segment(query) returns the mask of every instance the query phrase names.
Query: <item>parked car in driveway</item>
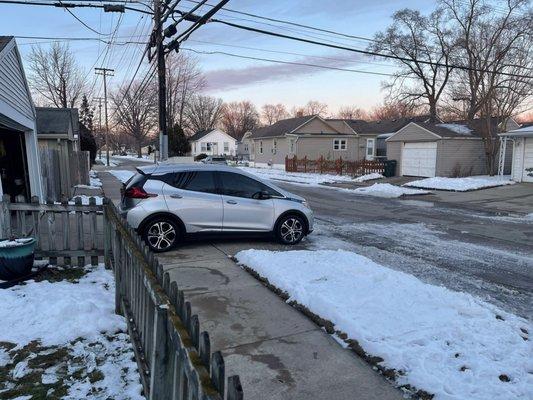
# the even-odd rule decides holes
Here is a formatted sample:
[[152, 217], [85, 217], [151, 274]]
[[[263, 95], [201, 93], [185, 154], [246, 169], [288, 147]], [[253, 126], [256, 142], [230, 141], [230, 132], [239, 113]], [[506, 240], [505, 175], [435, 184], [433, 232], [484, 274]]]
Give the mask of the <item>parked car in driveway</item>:
[[195, 163], [197, 164], [165, 164], [139, 167], [136, 174], [126, 183], [123, 192], [120, 209], [130, 225], [139, 232], [152, 250], [158, 252], [170, 250], [186, 237], [207, 233], [212, 234], [245, 233], [273, 233], [282, 244], [295, 245], [313, 230], [313, 213], [303, 198], [282, 189], [270, 183], [236, 168], [223, 165]]
[[208, 156], [206, 157], [199, 162], [201, 162], [205, 164], [218, 164], [227, 165], [227, 161], [225, 157], [217, 156]]

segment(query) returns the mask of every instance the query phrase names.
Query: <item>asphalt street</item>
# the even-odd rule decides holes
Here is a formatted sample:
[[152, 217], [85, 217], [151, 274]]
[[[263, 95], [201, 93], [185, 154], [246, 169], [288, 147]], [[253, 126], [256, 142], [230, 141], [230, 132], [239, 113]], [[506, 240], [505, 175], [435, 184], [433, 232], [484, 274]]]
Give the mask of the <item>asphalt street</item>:
[[[426, 282], [469, 293], [482, 298], [508, 311], [531, 319], [533, 314], [533, 221], [520, 217], [497, 216], [486, 211], [474, 211], [456, 206], [450, 207], [442, 204], [413, 199], [385, 199], [353, 194], [348, 191], [278, 182], [273, 182], [281, 187], [306, 198], [315, 213], [316, 219], [315, 231], [303, 243], [302, 247], [314, 249], [340, 249], [352, 250], [386, 266], [412, 274]], [[121, 159], [121, 164], [113, 169], [132, 169], [141, 163]], [[235, 240], [234, 248], [254, 248], [254, 242]], [[258, 242], [258, 246], [265, 248], [264, 243]], [[272, 248], [280, 247], [273, 244]]]

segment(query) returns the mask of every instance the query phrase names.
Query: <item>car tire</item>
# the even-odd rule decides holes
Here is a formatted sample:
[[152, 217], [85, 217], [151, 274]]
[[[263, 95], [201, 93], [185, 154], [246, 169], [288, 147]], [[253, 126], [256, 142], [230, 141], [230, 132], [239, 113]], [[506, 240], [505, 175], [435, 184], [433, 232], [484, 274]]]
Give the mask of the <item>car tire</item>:
[[156, 217], [147, 222], [142, 233], [142, 238], [153, 252], [159, 253], [172, 250], [178, 243], [181, 237], [181, 232], [177, 223], [168, 217], [160, 216], [162, 217]]
[[278, 221], [276, 225], [275, 234], [280, 243], [287, 245], [293, 245], [297, 244], [302, 240], [306, 233], [306, 224], [304, 218], [298, 215], [294, 214], [290, 214], [281, 217]]

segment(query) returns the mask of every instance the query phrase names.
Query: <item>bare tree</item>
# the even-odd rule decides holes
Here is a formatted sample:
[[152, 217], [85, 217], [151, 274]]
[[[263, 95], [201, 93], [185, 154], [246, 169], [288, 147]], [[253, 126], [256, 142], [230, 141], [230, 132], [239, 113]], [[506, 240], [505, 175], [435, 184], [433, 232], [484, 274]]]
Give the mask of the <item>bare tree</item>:
[[195, 95], [189, 101], [186, 107], [185, 112], [186, 125], [190, 134], [198, 131], [212, 129], [219, 124], [221, 118], [222, 104], [222, 99], [207, 96]]
[[472, 121], [477, 117], [483, 120], [481, 131], [485, 148], [488, 173], [494, 175], [499, 145], [496, 128], [498, 124], [519, 110], [520, 106], [531, 96], [533, 85], [530, 72], [533, 65], [531, 54], [533, 13], [527, 0], [508, 0], [502, 3], [496, 12], [482, 0], [470, 0], [459, 2], [455, 0], [441, 0], [442, 10], [453, 20], [460, 51], [456, 61], [468, 69], [458, 71], [451, 96], [455, 100], [464, 105], [467, 120]]
[[221, 124], [224, 130], [230, 135], [238, 140], [240, 140], [245, 133], [256, 128], [259, 123], [259, 114], [255, 106], [249, 101], [242, 101], [240, 102], [233, 102], [224, 104], [222, 109]]
[[319, 115], [325, 118], [328, 108], [327, 104], [315, 100], [311, 100], [305, 105], [301, 107], [292, 107], [291, 114], [295, 117], [300, 117], [310, 115]]
[[343, 106], [345, 107], [341, 107], [336, 115], [337, 118], [344, 119], [367, 119], [368, 117], [368, 113], [364, 110], [358, 107], [354, 106]]
[[427, 104], [430, 116], [433, 121], [437, 120], [438, 103], [448, 82], [453, 68], [450, 61], [455, 47], [452, 36], [440, 10], [435, 11], [428, 16], [423, 16], [418, 10], [404, 9], [393, 14], [393, 22], [388, 29], [375, 35], [375, 41], [368, 46], [370, 51], [394, 55], [401, 58], [397, 62], [401, 67], [392, 80], [384, 84], [385, 89], [389, 89], [390, 99], [396, 102], [409, 103], [415, 106], [422, 104]]
[[149, 137], [154, 131], [154, 129], [157, 125], [157, 107], [156, 92], [154, 87], [150, 86], [140, 95], [138, 94], [141, 82], [137, 81], [131, 86], [130, 91], [123, 87], [111, 95], [111, 97], [116, 109], [115, 116], [118, 127], [118, 131], [130, 137], [134, 143], [139, 157], [141, 157], [141, 147], [150, 139]]
[[411, 104], [398, 102], [390, 102], [390, 101], [378, 106], [373, 108], [369, 113], [368, 117], [372, 120], [382, 120], [403, 118], [408, 117], [412, 117], [420, 114], [420, 110]]
[[167, 97], [167, 125], [172, 128], [177, 124], [183, 128], [187, 128], [185, 118], [186, 108], [192, 97], [198, 93], [205, 83], [202, 73], [198, 66], [198, 62], [196, 58], [188, 56], [182, 53], [173, 53], [169, 54], [166, 61]]
[[266, 104], [262, 106], [261, 117], [262, 123], [266, 125], [271, 125], [283, 119], [288, 118], [289, 114], [286, 109], [284, 105], [280, 103], [276, 104]]
[[48, 103], [60, 108], [72, 108], [77, 104], [86, 83], [82, 72], [77, 64], [68, 44], [61, 44], [55, 41], [47, 50], [40, 47], [33, 47], [29, 56], [30, 80], [30, 85], [34, 91]]

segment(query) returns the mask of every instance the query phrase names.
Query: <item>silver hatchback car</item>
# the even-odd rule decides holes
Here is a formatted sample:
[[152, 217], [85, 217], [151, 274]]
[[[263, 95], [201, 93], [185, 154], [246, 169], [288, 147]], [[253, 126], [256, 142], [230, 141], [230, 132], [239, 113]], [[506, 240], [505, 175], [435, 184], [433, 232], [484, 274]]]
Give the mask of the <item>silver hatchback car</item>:
[[140, 233], [152, 251], [160, 252], [172, 249], [186, 236], [204, 233], [273, 233], [281, 243], [290, 245], [299, 243], [302, 238], [313, 230], [313, 213], [303, 198], [286, 191], [270, 183], [234, 167], [212, 164], [164, 164], [155, 166], [139, 167], [137, 173], [124, 185], [120, 208], [128, 223]]

